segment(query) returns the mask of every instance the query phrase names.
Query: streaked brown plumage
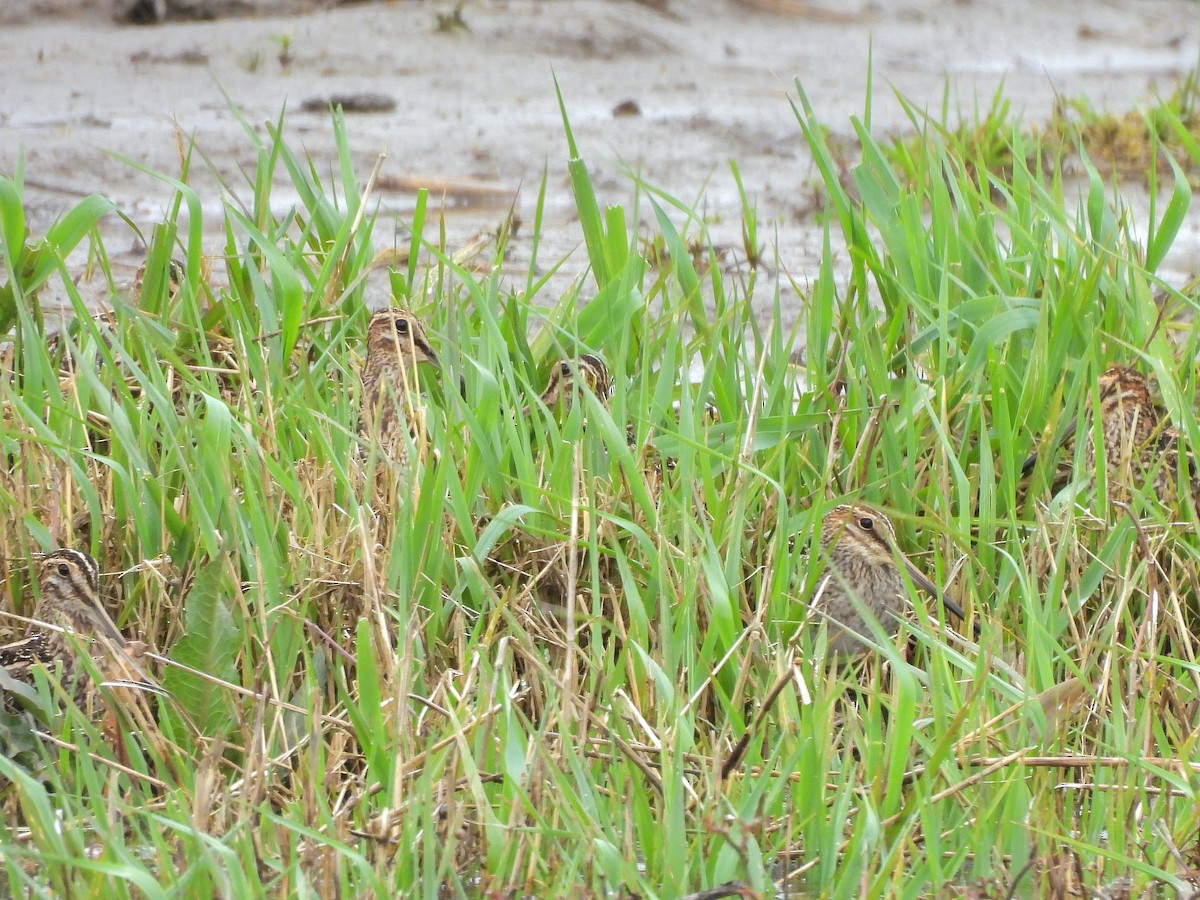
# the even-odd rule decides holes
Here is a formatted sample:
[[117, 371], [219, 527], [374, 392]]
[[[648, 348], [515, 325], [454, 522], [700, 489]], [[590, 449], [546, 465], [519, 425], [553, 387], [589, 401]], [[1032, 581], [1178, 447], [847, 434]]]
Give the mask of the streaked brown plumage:
[[[1151, 488], [1155, 496], [1166, 505], [1174, 504], [1177, 492], [1180, 456], [1179, 431], [1166, 425], [1161, 409], [1155, 404], [1148, 380], [1133, 368], [1115, 364], [1108, 367], [1098, 380], [1100, 423], [1109, 500], [1129, 501], [1132, 490], [1141, 486], [1152, 476]], [[1084, 423], [1085, 465], [1088, 472], [1096, 471], [1096, 451], [1092, 437], [1094, 416], [1089, 415]], [[1194, 502], [1200, 502], [1200, 482], [1194, 462], [1189, 454], [1184, 458], [1186, 476]], [[1064, 443], [1077, 436], [1079, 423], [1073, 422], [1065, 430]], [[1032, 470], [1037, 460], [1036, 452], [1026, 460], [1022, 471], [1026, 474]]]
[[31, 618], [56, 628], [32, 627], [24, 639], [0, 646], [0, 665], [9, 676], [21, 681], [29, 681], [34, 667], [61, 664], [61, 683], [66, 687], [76, 686], [78, 698], [87, 688], [87, 680], [77, 650], [98, 638], [123, 646], [126, 642], [101, 605], [98, 590], [99, 569], [94, 559], [86, 553], [71, 549], [61, 549], [45, 555], [38, 564], [39, 601]]
[[[1113, 364], [1099, 378], [1100, 413], [1106, 471], [1115, 475], [1128, 470], [1131, 465], [1140, 467], [1150, 460], [1145, 458], [1151, 447], [1151, 439], [1159, 432], [1161, 415], [1153, 402], [1147, 380], [1134, 369]], [[1088, 440], [1085, 449], [1085, 461], [1089, 470], [1094, 470], [1096, 457], [1093, 442]]]
[[[178, 292], [186, 278], [186, 265], [178, 259], [171, 258], [167, 267], [167, 287], [168, 299], [173, 298]], [[147, 266], [144, 262], [136, 271], [133, 287], [132, 298], [135, 305], [140, 305]]]
[[[704, 401], [703, 410], [703, 414], [699, 421], [700, 425], [705, 426], [718, 424], [721, 418], [719, 409], [715, 404], [709, 401]], [[681, 400], [675, 400], [672, 404], [672, 410], [677, 424], [680, 423], [683, 411], [683, 404]]]
[[[560, 408], [565, 416], [572, 409], [577, 384], [588, 389], [603, 402], [607, 401], [613, 389], [606, 364], [598, 357], [592, 354], [582, 354], [577, 361], [562, 360], [552, 368], [546, 387], [540, 396], [541, 403], [552, 410]], [[528, 416], [532, 408], [527, 406], [523, 411], [523, 416]]]
[[[639, 447], [637, 431], [634, 425], [629, 424], [626, 431], [627, 443], [632, 453], [642, 461], [642, 471], [646, 477], [647, 485], [656, 493], [661, 492], [664, 476], [676, 470], [678, 462], [675, 457], [662, 455], [653, 442], [653, 437], [659, 429], [652, 429], [643, 446]], [[702, 414], [696, 422], [701, 429], [718, 424], [721, 419], [719, 408], [711, 401], [704, 401]], [[675, 400], [672, 404], [672, 412], [677, 426], [681, 424], [684, 407], [683, 400]]]
[[856, 635], [871, 637], [873, 633], [864, 620], [862, 609], [875, 618], [890, 632], [895, 632], [895, 619], [901, 616], [907, 597], [900, 564], [917, 587], [939, 599], [946, 609], [959, 619], [965, 619], [962, 609], [911, 563], [897, 548], [894, 528], [887, 517], [872, 507], [857, 504], [837, 506], [823, 518], [819, 543], [826, 565], [810, 605], [830, 619], [829, 651], [836, 654], [853, 652], [863, 647]]
[[395, 461], [402, 464], [408, 460], [408, 440], [417, 438], [423, 431], [422, 411], [415, 398], [419, 390], [418, 363], [429, 363], [437, 367], [439, 361], [419, 320], [404, 310], [394, 308], [378, 311], [372, 316], [368, 325], [366, 354], [362, 370], [361, 429], [368, 438], [376, 442]]

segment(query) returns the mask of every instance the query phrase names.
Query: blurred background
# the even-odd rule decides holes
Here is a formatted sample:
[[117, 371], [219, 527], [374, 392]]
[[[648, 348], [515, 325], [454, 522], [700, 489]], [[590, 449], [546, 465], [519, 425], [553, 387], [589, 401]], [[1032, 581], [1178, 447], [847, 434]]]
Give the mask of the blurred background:
[[[369, 2], [340, 5], [281, 0], [7, 0], [0, 7], [0, 55], [10, 76], [0, 82], [0, 170], [9, 175], [24, 154], [27, 211], [37, 232], [86, 194], [99, 192], [114, 200], [141, 232], [167, 215], [173, 188], [138, 167], [177, 177], [189, 142], [196, 143], [188, 177], [208, 204], [248, 192], [244, 173], [254, 171], [254, 149], [244, 130], [282, 121], [286, 135], [326, 174], [335, 159], [328, 104], [344, 103], [353, 154], [362, 183], [383, 157], [372, 191], [382, 218], [374, 233], [381, 244], [393, 219], [398, 246], [418, 188], [429, 188], [431, 208], [443, 209], [449, 249], [470, 252], [513, 213], [518, 222], [509, 261], [519, 266], [528, 248], [542, 176], [547, 177], [542, 259], [570, 257], [556, 277], [565, 283], [585, 268], [566, 171], [567, 150], [555, 79], [602, 202], [629, 202], [637, 176], [704, 213], [716, 242], [739, 254], [741, 200], [730, 161], [736, 162], [748, 201], [756, 206], [767, 260], [800, 281], [819, 255], [821, 199], [793, 110], [798, 79], [848, 165], [857, 148], [851, 117], [869, 114], [875, 135], [914, 133], [923, 116], [981, 131], [1018, 126], [1035, 133], [1102, 113], [1112, 129], [1137, 106], [1175, 95], [1192, 102], [1186, 80], [1200, 55], [1200, 5], [1192, 0], [1121, 0], [1047, 3], [1039, 0], [885, 0], [813, 3], [786, 0], [509, 0]], [[114, 271], [132, 278], [146, 251], [135, 230], [111, 215], [106, 223]], [[1196, 230], [1190, 224], [1179, 237], [1165, 273], [1195, 273]], [[206, 254], [221, 252], [218, 209], [206, 209]]]

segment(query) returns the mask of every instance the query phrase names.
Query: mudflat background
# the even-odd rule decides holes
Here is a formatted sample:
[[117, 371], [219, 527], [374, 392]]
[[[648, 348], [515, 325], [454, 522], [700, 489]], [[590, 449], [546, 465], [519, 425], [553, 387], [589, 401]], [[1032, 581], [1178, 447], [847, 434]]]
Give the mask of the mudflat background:
[[[256, 7], [259, 14], [197, 21], [177, 18], [142, 26], [114, 21], [111, 7], [99, 2], [5, 0], [0, 47], [8, 77], [0, 80], [0, 172], [10, 174], [23, 153], [28, 221], [35, 234], [82, 197], [97, 191], [113, 199], [143, 234], [166, 215], [173, 189], [129, 163], [178, 176], [182, 149], [192, 139], [197, 147], [190, 178], [205, 202], [206, 256], [221, 253], [221, 203], [248, 197], [254, 150], [232, 106], [259, 132], [286, 108], [285, 131], [293, 146], [305, 148], [319, 171], [331, 171], [335, 158], [325, 100], [368, 93], [385, 100], [386, 111], [347, 114], [350, 140], [364, 184], [380, 153], [385, 155], [373, 196], [381, 212], [377, 243], [394, 233], [399, 244], [419, 186], [430, 188], [430, 206], [444, 208], [451, 249], [471, 246], [515, 210], [526, 225], [513, 242], [511, 264], [527, 261], [538, 186], [547, 172], [547, 214], [539, 260], [546, 266], [569, 255], [558, 277], [563, 286], [586, 270], [566, 174], [567, 149], [553, 83], [556, 77], [602, 202], [627, 203], [633, 195], [632, 172], [704, 213], [716, 239], [740, 254], [740, 203], [728, 160], [736, 160], [774, 264], [802, 284], [821, 247], [812, 167], [790, 105], [798, 78], [833, 134], [852, 140], [851, 115], [862, 115], [873, 66], [875, 133], [913, 128], [893, 91], [937, 116], [944, 100], [966, 119], [987, 109], [999, 87], [1028, 125], [1046, 121], [1057, 97], [1086, 97], [1095, 108], [1121, 111], [1171, 91], [1200, 58], [1200, 4], [1192, 0], [1082, 0], [1078, 2], [903, 0], [817, 5], [784, 0], [679, 0], [654, 4], [617, 0], [480, 0], [463, 4], [454, 25], [455, 5], [417, 0], [366, 3], [288, 13], [285, 0]], [[129, 279], [146, 252], [134, 230], [114, 215], [106, 224], [106, 245], [118, 274]], [[1169, 268], [1182, 281], [1200, 269], [1200, 232], [1194, 215], [1176, 246]]]

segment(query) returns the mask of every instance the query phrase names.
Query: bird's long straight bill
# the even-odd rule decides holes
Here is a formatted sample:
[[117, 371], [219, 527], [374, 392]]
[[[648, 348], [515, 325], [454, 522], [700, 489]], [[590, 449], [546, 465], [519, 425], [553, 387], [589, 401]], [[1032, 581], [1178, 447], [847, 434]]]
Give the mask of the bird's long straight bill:
[[966, 617], [963, 609], [943, 592], [908, 559], [902, 557], [905, 569], [915, 585], [938, 599], [948, 611], [965, 623]]
[[116, 642], [118, 646], [123, 645], [126, 639], [117, 627], [107, 612], [100, 603], [95, 603], [92, 608], [97, 612], [101, 625], [101, 630], [107, 638]]
[[[1036, 465], [1039, 455], [1039, 450], [1036, 450], [1023, 461], [1021, 473], [1022, 477], [1026, 477], [1032, 472]], [[1063, 433], [1054, 443], [1054, 447], [1060, 444], [1064, 444], [1073, 437], [1077, 429], [1077, 422], [1071, 421], [1065, 427]]]

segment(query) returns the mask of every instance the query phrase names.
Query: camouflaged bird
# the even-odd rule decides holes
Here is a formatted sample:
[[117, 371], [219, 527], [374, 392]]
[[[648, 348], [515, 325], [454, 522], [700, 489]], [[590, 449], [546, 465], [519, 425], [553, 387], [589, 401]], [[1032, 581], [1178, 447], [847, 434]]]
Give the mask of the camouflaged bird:
[[[46, 349], [51, 358], [59, 360], [58, 365], [61, 374], [67, 376], [76, 375], [75, 359], [64, 340], [62, 331], [58, 331], [46, 336]], [[183, 263], [176, 259], [170, 259], [167, 269], [167, 282], [168, 300], [175, 297], [186, 278], [186, 269]], [[118, 313], [113, 307], [94, 312], [92, 318], [95, 325], [102, 325], [115, 332], [118, 326]], [[136, 272], [130, 299], [133, 307], [141, 306], [144, 279], [148, 265], [143, 263]], [[66, 330], [77, 345], [82, 345], [82, 334], [86, 326], [77, 316], [69, 325]], [[97, 368], [99, 369], [101, 359], [97, 358]], [[118, 359], [118, 365], [122, 365], [124, 371], [123, 363]]]
[[[1100, 428], [1109, 501], [1128, 502], [1134, 490], [1149, 484], [1154, 495], [1162, 504], [1176, 504], [1181, 461], [1186, 488], [1190, 491], [1194, 504], [1200, 503], [1200, 479], [1192, 454], [1181, 451], [1179, 430], [1166, 425], [1164, 414], [1154, 401], [1148, 380], [1133, 368], [1115, 364], [1108, 367], [1098, 380]], [[1096, 471], [1096, 450], [1093, 439], [1094, 413], [1090, 413], [1084, 422], [1085, 434], [1084, 462], [1088, 473]], [[1063, 442], [1067, 443], [1078, 437], [1079, 422], [1071, 422], [1064, 431]], [[1023, 475], [1031, 472], [1040, 454], [1035, 452], [1023, 464]]]
[[902, 617], [908, 600], [901, 567], [917, 587], [937, 598], [947, 610], [960, 620], [966, 620], [962, 608], [947, 596], [898, 550], [894, 528], [888, 518], [876, 509], [864, 504], [835, 506], [822, 520], [819, 543], [825, 567], [809, 605], [830, 620], [828, 649], [831, 654], [844, 654], [864, 649], [859, 636], [872, 638], [873, 632], [864, 619], [864, 612], [874, 618], [890, 633], [895, 633], [896, 620]]
[[362, 386], [360, 429], [367, 438], [377, 443], [392, 460], [402, 465], [408, 462], [409, 444], [423, 445], [425, 432], [423, 411], [417, 399], [419, 389], [418, 364], [425, 363], [438, 366], [439, 360], [427, 337], [423, 326], [415, 316], [401, 309], [393, 308], [376, 312], [369, 321], [367, 332], [367, 348], [361, 374]]
[[[175, 258], [171, 258], [168, 263], [167, 270], [167, 293], [168, 299], [172, 299], [177, 295], [187, 276], [186, 267], [183, 262]], [[140, 305], [142, 298], [144, 282], [148, 264], [144, 263], [136, 271], [133, 284], [132, 299], [134, 305]]]
[[[585, 387], [605, 404], [612, 393], [612, 385], [606, 364], [598, 357], [592, 354], [582, 354], [577, 361], [562, 360], [553, 367], [546, 386], [539, 398], [542, 404], [552, 410], [558, 410], [566, 416], [572, 408], [577, 390]], [[521, 415], [527, 418], [532, 412], [532, 406], [525, 406]]]
[[42, 557], [38, 565], [39, 600], [31, 618], [40, 624], [32, 626], [25, 638], [0, 646], [0, 666], [9, 677], [18, 681], [31, 682], [34, 668], [40, 666], [49, 670], [58, 667], [60, 682], [64, 688], [75, 691], [76, 704], [81, 705], [90, 687], [86, 669], [81, 662], [80, 652], [109, 642], [116, 647], [125, 646], [125, 640], [102, 607], [98, 590], [99, 569], [94, 559], [86, 553], [71, 549], [59, 549]]

